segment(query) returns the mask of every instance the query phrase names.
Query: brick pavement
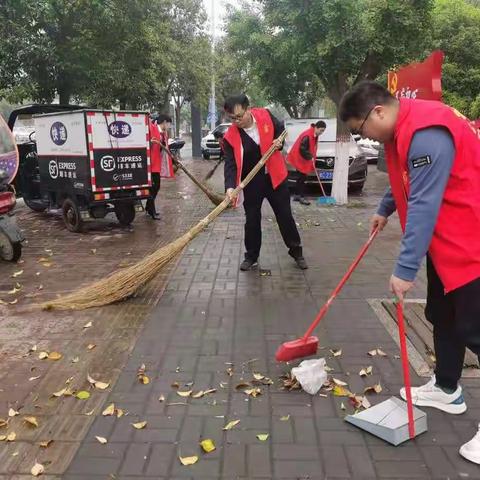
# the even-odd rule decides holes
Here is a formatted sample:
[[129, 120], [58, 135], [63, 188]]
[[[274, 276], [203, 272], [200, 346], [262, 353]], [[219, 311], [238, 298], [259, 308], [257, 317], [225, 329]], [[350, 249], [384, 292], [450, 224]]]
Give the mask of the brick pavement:
[[[473, 434], [480, 411], [478, 382], [468, 380], [466, 393], [469, 409], [466, 414], [454, 418], [428, 409], [429, 431], [414, 441], [395, 448], [345, 423], [342, 416], [353, 411], [344, 398], [311, 396], [303, 392], [280, 390], [278, 378], [289, 368], [275, 364], [272, 356], [280, 343], [301, 334], [338, 280], [366, 237], [367, 222], [385, 182], [381, 175], [371, 175], [366, 194], [348, 208], [294, 206], [310, 267], [305, 273], [297, 270], [286, 253], [269, 207], [264, 210], [264, 236], [260, 267], [271, 271], [271, 275], [237, 271], [243, 252], [243, 216], [241, 212], [227, 212], [189, 245], [171, 273], [160, 301], [150, 314], [111, 391], [101, 399], [103, 406], [113, 402], [129, 414], [121, 418], [100, 416], [100, 401], [93, 421], [65, 474], [55, 477], [56, 472], [47, 468], [48, 478], [83, 479], [205, 479], [214, 480], [253, 479], [398, 478], [480, 478], [480, 469], [458, 457], [458, 446]], [[397, 248], [399, 229], [395, 221], [374, 245], [319, 329], [321, 355], [326, 356], [336, 378], [347, 381], [351, 390], [361, 392], [367, 386], [380, 381], [384, 391], [368, 398], [374, 404], [398, 392], [402, 379], [397, 347], [366, 302], [367, 298], [388, 298], [387, 283]], [[235, 388], [238, 383], [251, 379], [254, 371], [274, 379], [272, 386], [262, 386], [263, 394], [253, 399]], [[174, 383], [180, 384], [180, 390], [217, 388], [215, 392], [198, 399], [178, 397]], [[212, 438], [218, 449], [210, 454], [200, 453], [199, 440]], [[151, 382], [145, 386], [138, 381], [136, 371], [144, 362]], [[199, 455], [199, 461], [191, 466], [180, 465], [178, 456]], [[369, 358], [366, 352], [380, 346], [389, 356]], [[356, 372], [368, 365], [373, 365], [373, 375], [364, 380]], [[412, 297], [421, 297], [426, 289], [423, 274]], [[230, 432], [221, 430], [231, 420], [241, 420]], [[135, 430], [130, 423], [148, 421], [145, 430]], [[332, 357], [330, 348], [342, 348], [342, 356]], [[108, 444], [100, 445], [94, 436], [107, 437]], [[262, 442], [255, 435], [269, 433], [268, 441]], [[69, 434], [82, 435], [73, 427]], [[132, 302], [142, 303], [141, 295]], [[413, 383], [424, 381], [414, 376]]]

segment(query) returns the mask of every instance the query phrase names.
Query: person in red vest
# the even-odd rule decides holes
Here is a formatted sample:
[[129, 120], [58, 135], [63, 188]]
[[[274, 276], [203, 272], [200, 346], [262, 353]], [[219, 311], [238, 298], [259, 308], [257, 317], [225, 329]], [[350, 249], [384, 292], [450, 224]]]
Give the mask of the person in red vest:
[[[369, 80], [355, 85], [343, 98], [340, 107], [340, 117], [348, 126], [352, 132], [384, 143], [390, 185], [376, 213], [371, 220], [371, 230], [384, 228], [390, 215], [396, 210], [403, 230], [400, 253], [390, 280], [390, 289], [401, 302], [411, 288], [423, 258], [427, 255], [427, 303], [425, 311], [426, 318], [432, 323], [436, 360], [435, 374], [426, 385], [411, 389], [415, 405], [433, 407], [452, 414], [461, 414], [467, 409], [460, 382], [466, 347], [480, 355], [480, 135], [468, 120], [456, 110], [440, 102], [408, 99], [396, 99], [382, 86]], [[461, 446], [459, 453], [468, 460], [480, 465], [480, 430], [470, 441]], [[406, 399], [404, 388], [400, 395]]]
[[152, 180], [151, 195], [146, 204], [146, 212], [153, 220], [161, 220], [161, 216], [156, 212], [155, 199], [160, 189], [161, 181], [161, 177], [170, 178], [174, 177], [172, 161], [171, 157], [166, 150], [168, 147], [168, 129], [171, 123], [171, 118], [167, 115], [162, 114], [153, 116], [149, 123], [149, 131], [151, 148], [150, 151], [152, 175]]
[[301, 133], [295, 142], [287, 156], [287, 161], [297, 169], [296, 194], [293, 201], [297, 201], [304, 205], [311, 205], [304, 197], [305, 185], [307, 174], [314, 171], [318, 142], [318, 138], [325, 130], [326, 126], [325, 122], [320, 120], [310, 126], [310, 128]]
[[284, 242], [299, 268], [304, 269], [309, 268], [303, 256], [301, 241], [291, 209], [289, 192], [287, 184], [287, 171], [283, 155], [278, 151], [273, 154], [264, 166], [244, 189], [237, 198], [232, 198], [233, 191], [258, 162], [264, 153], [273, 145], [280, 151], [284, 145], [277, 137], [284, 131], [284, 125], [265, 108], [250, 108], [247, 96], [242, 94], [226, 98], [224, 110], [233, 123], [225, 133], [223, 145], [224, 156], [225, 188], [228, 195], [236, 207], [243, 203], [246, 217], [245, 230], [245, 257], [240, 267], [243, 272], [256, 267], [261, 247], [262, 236], [261, 227], [261, 209], [264, 198], [268, 200], [274, 212]]

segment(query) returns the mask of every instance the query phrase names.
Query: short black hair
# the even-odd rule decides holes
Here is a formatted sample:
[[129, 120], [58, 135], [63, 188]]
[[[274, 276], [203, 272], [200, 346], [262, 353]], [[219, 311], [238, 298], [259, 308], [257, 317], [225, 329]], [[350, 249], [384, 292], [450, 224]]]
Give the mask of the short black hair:
[[159, 124], [164, 122], [167, 121], [168, 123], [172, 123], [172, 120], [170, 116], [166, 114], [158, 114], [154, 120]]
[[374, 81], [362, 81], [355, 85], [345, 94], [341, 100], [339, 110], [339, 116], [342, 121], [345, 122], [352, 118], [360, 119], [365, 117], [372, 108], [376, 105], [385, 105], [390, 103], [396, 99], [385, 87]]
[[234, 109], [236, 105], [241, 105], [245, 110], [249, 107], [250, 103], [248, 98], [244, 93], [240, 94], [232, 95], [226, 98], [224, 104], [224, 110], [228, 113], [233, 113]]
[[318, 128], [326, 128], [326, 123], [324, 121], [320, 120], [318, 121], [314, 124], [311, 125], [315, 127]]

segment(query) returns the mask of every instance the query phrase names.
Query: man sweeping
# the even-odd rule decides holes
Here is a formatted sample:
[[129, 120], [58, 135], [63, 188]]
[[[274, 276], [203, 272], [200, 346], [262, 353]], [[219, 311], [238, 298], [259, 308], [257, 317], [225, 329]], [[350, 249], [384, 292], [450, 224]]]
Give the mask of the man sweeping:
[[[423, 258], [427, 254], [427, 293], [426, 318], [432, 323], [436, 360], [435, 374], [427, 384], [412, 389], [413, 404], [433, 407], [452, 414], [462, 414], [467, 408], [459, 381], [462, 371], [466, 347], [480, 355], [480, 135], [459, 112], [439, 102], [394, 98], [382, 85], [368, 81], [358, 84], [343, 97], [340, 108], [340, 118], [347, 123], [352, 132], [384, 143], [390, 186], [371, 221], [371, 229], [383, 229], [392, 213], [397, 210], [403, 231], [400, 253], [390, 283], [391, 290], [400, 301], [411, 288]], [[460, 448], [460, 455], [480, 465], [480, 431]], [[406, 399], [404, 388], [400, 395]]]
[[[240, 267], [243, 272], [256, 267], [261, 247], [262, 236], [261, 227], [261, 209], [264, 198], [268, 200], [274, 212], [283, 239], [299, 269], [308, 269], [307, 264], [303, 256], [301, 241], [291, 209], [289, 192], [287, 184], [287, 171], [284, 159], [280, 151], [276, 151], [236, 199], [232, 199], [236, 207], [243, 203], [246, 217], [245, 230], [245, 257]], [[227, 98], [224, 105], [224, 110], [232, 122], [224, 137], [224, 158], [225, 186], [227, 194], [230, 198], [233, 191], [259, 161], [262, 156], [273, 144], [278, 150], [282, 150], [282, 142], [276, 138], [284, 131], [284, 125], [265, 108], [250, 108], [247, 95], [241, 94]]]
[[308, 174], [314, 171], [318, 141], [318, 137], [325, 131], [326, 125], [324, 121], [319, 120], [315, 123], [311, 124], [310, 128], [301, 133], [295, 142], [287, 156], [287, 161], [297, 169], [296, 193], [293, 200], [305, 205], [310, 205], [309, 201], [305, 199], [305, 182]]

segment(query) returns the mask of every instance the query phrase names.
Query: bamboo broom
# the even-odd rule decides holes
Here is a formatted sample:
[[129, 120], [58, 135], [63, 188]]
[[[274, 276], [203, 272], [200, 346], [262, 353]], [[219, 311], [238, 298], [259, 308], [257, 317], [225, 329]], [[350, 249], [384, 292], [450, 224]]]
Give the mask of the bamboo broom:
[[205, 181], [210, 179], [213, 175], [220, 164], [223, 160], [222, 156], [217, 162], [213, 168], [208, 172], [204, 178]]
[[170, 150], [160, 143], [161, 148], [170, 156], [174, 164], [175, 164], [199, 187], [215, 205], [219, 205], [224, 199], [224, 196], [216, 193], [211, 190], [205, 185], [195, 178], [177, 158], [174, 157]]
[[[132, 295], [143, 285], [149, 281], [167, 264], [178, 254], [182, 251], [185, 246], [229, 206], [231, 199], [225, 196], [224, 200], [205, 217], [183, 235], [172, 242], [162, 247], [131, 267], [115, 271], [107, 277], [77, 290], [63, 297], [43, 303], [40, 307], [46, 310], [54, 309], [59, 310], [79, 310], [106, 305], [122, 300]], [[260, 170], [275, 151], [273, 144], [246, 177], [234, 190], [231, 197], [236, 197]], [[287, 135], [285, 130], [278, 138], [283, 141]]]

